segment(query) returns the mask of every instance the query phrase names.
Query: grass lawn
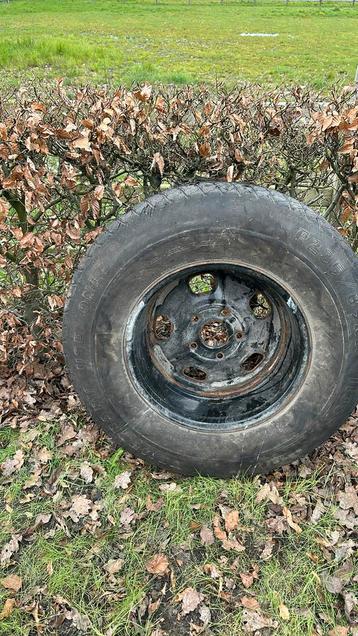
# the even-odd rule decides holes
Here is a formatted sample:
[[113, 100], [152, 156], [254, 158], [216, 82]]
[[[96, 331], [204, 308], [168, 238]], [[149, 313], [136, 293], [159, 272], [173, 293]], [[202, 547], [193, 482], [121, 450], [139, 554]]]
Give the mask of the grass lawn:
[[[67, 82], [111, 82], [154, 81], [179, 83], [209, 81], [233, 82], [247, 80], [277, 83], [301, 82], [323, 87], [352, 82], [357, 64], [358, 38], [358, 7], [345, 3], [327, 4], [270, 2], [266, 3], [205, 3], [188, 5], [184, 3], [124, 2], [116, 0], [11, 0], [0, 4], [0, 76], [3, 84], [17, 83], [24, 78], [65, 77]], [[241, 33], [278, 33], [278, 37], [241, 37]]]
[[351, 478], [354, 468], [355, 423], [353, 417], [335, 437], [309, 459], [264, 478], [243, 478], [224, 481], [201, 477], [184, 478], [163, 472], [156, 472], [111, 447], [107, 439], [86, 423], [71, 397], [71, 409], [64, 414], [55, 402], [37, 417], [22, 415], [0, 430], [0, 636], [80, 636], [84, 634], [102, 636], [238, 636], [255, 633], [265, 636], [353, 636], [354, 602], [354, 494]]

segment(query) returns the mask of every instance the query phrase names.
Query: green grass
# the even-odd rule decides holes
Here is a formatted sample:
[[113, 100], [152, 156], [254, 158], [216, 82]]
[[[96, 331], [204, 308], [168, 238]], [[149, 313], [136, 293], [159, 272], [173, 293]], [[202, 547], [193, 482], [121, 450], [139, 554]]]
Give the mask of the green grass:
[[[210, 634], [214, 636], [242, 636], [244, 615], [240, 600], [244, 595], [256, 598], [265, 617], [277, 622], [275, 636], [310, 636], [319, 624], [322, 636], [338, 625], [347, 626], [340, 598], [326, 591], [319, 578], [323, 570], [333, 571], [337, 565], [322, 544], [337, 530], [341, 541], [347, 540], [334, 515], [336, 503], [332, 483], [340, 483], [341, 467], [332, 468], [328, 453], [317, 460], [317, 470], [305, 477], [299, 477], [297, 473], [276, 473], [274, 480], [284, 504], [300, 522], [301, 534], [287, 527], [283, 533], [270, 530], [266, 522], [282, 512], [267, 501], [256, 501], [262, 481], [258, 478], [243, 477], [226, 481], [200, 477], [190, 478], [153, 473], [139, 462], [129, 462], [121, 450], [113, 451], [104, 436], [78, 447], [73, 453], [57, 445], [60, 422], [33, 421], [28, 431], [6, 428], [0, 429], [0, 461], [4, 462], [20, 448], [25, 454], [24, 465], [9, 478], [3, 477], [0, 482], [0, 551], [14, 534], [20, 535], [20, 549], [0, 571], [0, 579], [9, 574], [16, 574], [22, 578], [22, 588], [16, 595], [0, 587], [0, 613], [7, 598], [15, 597], [15, 604], [10, 615], [0, 622], [0, 636], [31, 636], [35, 633], [79, 636], [84, 633], [99, 636], [149, 636], [159, 624], [171, 636], [190, 636], [190, 621], [199, 623], [198, 612], [178, 622], [177, 615], [180, 609], [178, 594], [188, 587], [193, 587], [204, 595], [204, 601], [211, 611]], [[222, 515], [225, 508], [239, 510], [239, 527], [236, 534], [245, 547], [243, 552], [227, 551], [218, 539], [210, 546], [203, 545], [199, 533], [201, 526], [211, 527], [215, 515]], [[98, 506], [98, 519], [92, 519], [87, 515], [74, 522], [67, 514], [73, 495], [85, 495]], [[24, 485], [36, 466], [37, 452], [45, 447], [54, 454], [42, 468], [40, 485], [24, 489]], [[151, 576], [146, 570], [147, 561], [158, 552], [166, 553], [171, 573], [161, 577]], [[301, 509], [313, 508], [325, 492], [324, 512], [316, 523], [299, 518]], [[87, 630], [80, 632], [69, 618], [64, 619], [57, 631], [55, 618], [74, 611], [80, 612], [87, 622]], [[122, 470], [132, 470], [131, 482], [126, 490], [115, 488], [114, 479]], [[248, 591], [243, 587], [239, 575], [256, 567], [259, 575]], [[110, 578], [103, 566], [111, 559], [123, 559], [123, 567], [114, 577]], [[122, 526], [121, 515], [125, 508], [131, 508], [137, 517], [129, 527]], [[94, 480], [87, 484], [79, 472], [85, 461], [94, 471]], [[275, 543], [271, 558], [262, 558], [262, 551], [270, 536]], [[50, 522], [34, 527], [38, 514], [51, 514]], [[162, 499], [161, 508], [153, 511], [146, 509], [148, 495], [154, 503]], [[147, 605], [160, 597], [159, 608], [148, 615]], [[289, 609], [289, 620], [283, 620], [279, 613], [282, 602]], [[219, 572], [218, 578], [211, 578], [207, 564], [214, 564]], [[175, 482], [175, 490], [164, 490], [162, 485]], [[83, 423], [76, 417], [79, 429]]]
[[[126, 2], [115, 0], [12, 0], [0, 3], [0, 74], [3, 84], [16, 83], [28, 78], [65, 77], [67, 82], [129, 83], [138, 81], [182, 83], [208, 81], [222, 81], [229, 83], [246, 80], [272, 83], [301, 82], [324, 88], [353, 81], [357, 61], [358, 39], [358, 8], [342, 2], [334, 4], [266, 2], [250, 3], [237, 2], [188, 4], [182, 3]], [[279, 33], [276, 38], [240, 37], [241, 32]]]

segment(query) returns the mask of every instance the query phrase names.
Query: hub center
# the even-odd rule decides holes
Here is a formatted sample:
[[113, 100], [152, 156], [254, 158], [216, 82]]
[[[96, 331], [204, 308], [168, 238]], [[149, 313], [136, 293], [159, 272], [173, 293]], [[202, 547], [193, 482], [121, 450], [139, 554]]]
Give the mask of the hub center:
[[232, 332], [228, 325], [225, 321], [215, 320], [211, 320], [203, 325], [199, 331], [199, 335], [202, 342], [207, 348], [213, 349], [220, 348], [227, 344], [232, 334]]

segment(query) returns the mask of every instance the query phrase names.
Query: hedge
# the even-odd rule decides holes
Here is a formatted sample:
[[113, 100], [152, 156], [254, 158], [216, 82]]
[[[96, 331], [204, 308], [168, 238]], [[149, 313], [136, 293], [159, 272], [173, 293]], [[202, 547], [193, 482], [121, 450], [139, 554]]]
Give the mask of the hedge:
[[2, 282], [0, 324], [0, 357], [5, 381], [0, 393], [6, 414], [12, 413], [26, 395], [29, 406], [41, 394], [59, 394], [65, 387], [60, 327], [64, 296], [80, 254], [111, 220], [125, 213], [129, 207], [153, 193], [172, 186], [204, 180], [248, 181], [281, 191], [307, 203], [325, 216], [351, 244], [354, 251], [358, 249], [357, 212], [358, 188], [358, 99], [353, 87], [326, 97], [301, 87], [268, 91], [256, 86], [242, 86], [232, 91], [202, 87], [166, 88], [144, 85], [131, 89], [64, 88], [61, 82], [43, 86], [40, 94], [31, 87], [0, 96], [0, 278]]

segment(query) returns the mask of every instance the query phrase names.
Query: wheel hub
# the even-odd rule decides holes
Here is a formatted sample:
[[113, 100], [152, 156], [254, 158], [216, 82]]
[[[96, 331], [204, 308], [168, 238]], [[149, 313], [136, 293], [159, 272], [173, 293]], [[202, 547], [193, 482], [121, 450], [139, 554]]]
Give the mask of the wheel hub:
[[[241, 280], [231, 273], [216, 271], [215, 273], [180, 279], [176, 285], [168, 285], [152, 303], [150, 349], [153, 363], [169, 381], [180, 385], [188, 391], [197, 392], [211, 396], [227, 394], [232, 395], [247, 389], [247, 384], [264, 381], [267, 369], [277, 362], [278, 346], [283, 325], [273, 300], [248, 283]], [[193, 279], [200, 280], [204, 290], [190, 287]], [[166, 334], [163, 338], [163, 325], [166, 325]]]
[[217, 320], [213, 320], [204, 324], [200, 330], [199, 337], [204, 346], [210, 349], [217, 349], [222, 347], [226, 345], [232, 337], [232, 330], [230, 325], [227, 321]]
[[154, 401], [160, 403], [178, 419], [195, 419], [198, 423], [234, 420], [258, 412], [281, 397], [298, 370], [298, 362], [293, 362], [295, 356], [300, 359], [300, 328], [294, 315], [295, 305], [288, 295], [265, 278], [242, 268], [219, 266], [214, 270], [197, 274], [184, 273], [172, 277], [151, 294], [133, 327], [135, 334], [129, 337], [133, 373]]

